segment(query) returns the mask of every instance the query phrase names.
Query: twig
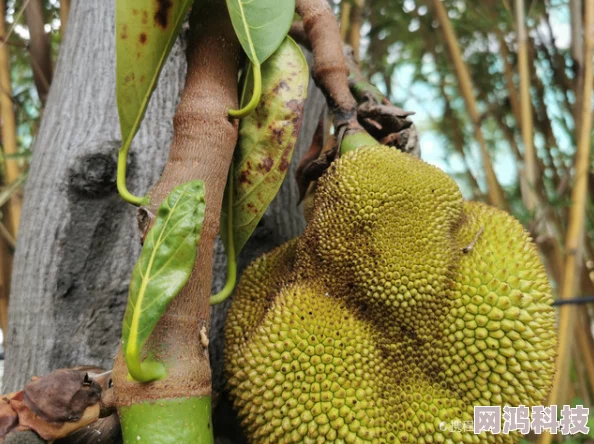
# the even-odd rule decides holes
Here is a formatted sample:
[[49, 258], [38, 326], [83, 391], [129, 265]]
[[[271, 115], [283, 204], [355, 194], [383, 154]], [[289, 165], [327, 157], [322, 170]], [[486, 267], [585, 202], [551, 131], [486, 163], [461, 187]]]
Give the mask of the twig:
[[357, 120], [356, 113], [357, 104], [350, 91], [348, 81], [349, 70], [345, 61], [338, 23], [329, 4], [324, 0], [296, 0], [296, 12], [303, 18], [303, 32], [310, 44], [314, 57], [313, 78], [324, 94], [329, 107], [334, 117], [334, 123], [337, 130], [341, 127], [346, 127], [348, 133], [364, 132]]
[[12, 249], [16, 249], [16, 241], [4, 224], [0, 221], [0, 234], [6, 241]]
[[28, 5], [31, 0], [25, 0], [22, 5], [18, 12], [14, 15], [14, 19], [13, 22], [5, 36], [2, 39], [0, 44], [0, 48], [5, 45], [7, 41], [14, 31], [15, 28], [17, 24]]

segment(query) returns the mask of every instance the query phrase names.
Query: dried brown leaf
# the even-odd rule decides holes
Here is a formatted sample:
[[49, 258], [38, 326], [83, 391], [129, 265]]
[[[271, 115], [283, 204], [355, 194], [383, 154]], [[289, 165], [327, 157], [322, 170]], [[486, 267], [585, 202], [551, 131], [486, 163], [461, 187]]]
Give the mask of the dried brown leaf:
[[73, 432], [82, 428], [94, 422], [99, 418], [100, 408], [99, 402], [85, 409], [79, 419], [75, 421], [62, 421], [50, 422], [35, 414], [33, 410], [28, 407], [24, 399], [24, 393], [19, 391], [19, 395], [15, 396], [9, 401], [12, 408], [17, 412], [19, 423], [18, 430], [25, 430], [29, 429], [34, 431], [45, 440], [50, 441], [65, 437]]
[[15, 396], [17, 392], [6, 395], [4, 395], [0, 401], [0, 439], [4, 438], [7, 434], [16, 428], [18, 424], [18, 416], [16, 412], [10, 404], [9, 399]]
[[38, 416], [49, 422], [56, 422], [77, 421], [81, 419], [86, 409], [95, 404], [99, 403], [101, 396], [101, 386], [89, 376], [88, 372], [83, 370], [62, 369], [53, 372], [30, 383], [25, 387], [23, 399], [27, 406]]

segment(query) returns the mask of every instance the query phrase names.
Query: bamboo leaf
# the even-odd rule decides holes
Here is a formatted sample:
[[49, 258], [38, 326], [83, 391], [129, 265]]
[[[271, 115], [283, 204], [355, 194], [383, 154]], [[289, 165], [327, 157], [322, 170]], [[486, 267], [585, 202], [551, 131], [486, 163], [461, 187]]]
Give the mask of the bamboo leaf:
[[295, 9], [295, 0], [226, 0], [227, 5], [234, 29], [242, 46], [248, 57], [253, 64], [261, 64], [271, 56], [281, 44], [288, 33], [293, 20]]
[[203, 181], [191, 181], [175, 188], [159, 208], [154, 225], [148, 234], [139, 259], [133, 271], [130, 285], [128, 302], [123, 325], [123, 344], [128, 370], [133, 379], [142, 382], [164, 378], [165, 370], [161, 363], [148, 361], [140, 363], [140, 353], [144, 344], [169, 304], [185, 285], [192, 271], [197, 256], [197, 244], [199, 240], [205, 213], [205, 194]]
[[151, 95], [156, 86], [160, 72], [179, 33], [180, 28], [193, 0], [160, 0], [156, 1], [134, 0], [117, 0], [116, 5], [116, 93], [122, 138], [121, 157], [119, 164], [118, 187], [123, 198], [132, 203], [139, 203], [140, 199], [128, 195], [125, 186], [125, 162], [127, 152], [143, 118]]
[[[233, 237], [234, 255], [238, 255], [257, 225], [269, 204], [273, 200], [281, 185], [289, 166], [302, 120], [304, 103], [306, 98], [309, 75], [308, 65], [300, 49], [292, 39], [287, 37], [280, 47], [262, 66], [263, 84], [262, 100], [255, 112], [241, 121], [239, 133], [239, 142], [234, 155], [231, 181], [233, 202], [229, 204], [229, 189], [225, 194], [221, 219], [221, 237], [229, 253], [229, 238]], [[250, 91], [248, 87], [243, 96], [250, 97]], [[228, 233], [229, 223], [232, 227], [232, 237]], [[251, 85], [250, 81], [246, 78], [246, 85]]]

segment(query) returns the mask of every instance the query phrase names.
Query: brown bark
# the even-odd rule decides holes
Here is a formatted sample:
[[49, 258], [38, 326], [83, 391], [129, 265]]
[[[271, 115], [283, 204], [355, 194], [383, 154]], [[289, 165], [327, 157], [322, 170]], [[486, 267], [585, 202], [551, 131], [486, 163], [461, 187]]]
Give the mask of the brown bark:
[[296, 11], [302, 17], [305, 31], [310, 42], [314, 56], [314, 62], [313, 75], [317, 85], [325, 94], [331, 111], [335, 114], [335, 122], [337, 126], [347, 123], [356, 126], [356, 102], [350, 91], [348, 81], [348, 74], [349, 70], [343, 54], [343, 48], [338, 23], [329, 4], [324, 0], [296, 0]]
[[229, 19], [224, 2], [211, 2], [204, 5], [195, 15], [200, 21], [195, 27], [188, 50], [188, 70], [185, 87], [174, 120], [174, 137], [167, 164], [159, 181], [150, 192], [151, 202], [150, 209], [154, 214], [159, 204], [175, 186], [195, 179], [204, 180], [206, 192], [206, 213], [199, 244], [197, 261], [188, 283], [167, 309], [145, 347], [148, 352], [154, 352], [165, 364], [168, 369], [167, 379], [149, 384], [137, 384], [126, 381], [126, 366], [120, 351], [114, 369], [114, 383], [118, 405], [127, 405], [145, 400], [193, 396], [211, 396], [211, 373], [207, 349], [202, 346], [199, 339], [200, 331], [208, 332], [210, 319], [211, 272], [214, 240], [218, 232], [220, 211], [228, 170], [237, 139], [237, 124], [228, 120], [228, 109], [237, 107], [237, 82], [239, 45]]
[[51, 48], [49, 37], [44, 28], [45, 22], [42, 0], [30, 0], [25, 10], [25, 15], [30, 35], [29, 51], [33, 73], [34, 81], [39, 97], [43, 105], [46, 103], [52, 78]]

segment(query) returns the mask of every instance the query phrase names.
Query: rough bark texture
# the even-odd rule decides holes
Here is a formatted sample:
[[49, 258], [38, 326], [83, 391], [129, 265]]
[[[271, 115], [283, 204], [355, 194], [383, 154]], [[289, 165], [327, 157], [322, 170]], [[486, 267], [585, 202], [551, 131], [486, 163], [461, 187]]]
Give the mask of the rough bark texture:
[[[111, 366], [119, 339], [130, 274], [140, 249], [136, 226], [135, 209], [121, 201], [115, 187], [116, 156], [121, 139], [115, 99], [115, 39], [104, 38], [114, 34], [114, 3], [80, 0], [72, 4], [68, 28], [35, 150], [28, 183], [14, 271], [7, 350], [5, 390], [18, 388], [33, 375], [47, 373], [56, 368], [84, 364]], [[157, 180], [165, 164], [173, 133], [173, 116], [185, 76], [185, 58], [183, 45], [178, 41], [165, 67], [141, 128], [134, 141], [129, 168], [129, 188], [138, 194], [146, 192]], [[312, 83], [305, 118], [288, 178], [239, 259], [240, 271], [254, 258], [300, 233], [305, 225], [297, 206], [298, 192], [293, 178], [295, 163], [308, 148], [323, 105], [322, 95]], [[211, 332], [211, 361], [213, 369], [213, 386], [216, 393], [222, 393], [222, 330], [228, 302], [214, 309]], [[223, 249], [217, 240], [213, 266], [213, 293], [224, 284], [225, 262]], [[225, 412], [226, 404], [222, 395], [218, 411]], [[218, 419], [228, 417], [225, 413], [215, 415]]]
[[[90, 363], [111, 368], [125, 307], [130, 273], [140, 249], [136, 228], [135, 209], [120, 200], [115, 187], [116, 158], [121, 139], [115, 97], [115, 31], [114, 2], [82, 0], [73, 3], [70, 13], [69, 27], [60, 54], [55, 77], [36, 144], [28, 181], [15, 260], [9, 318], [5, 386], [9, 390], [20, 386], [33, 375], [47, 373], [55, 368]], [[132, 148], [129, 170], [130, 188], [138, 193], [146, 192], [159, 176], [166, 161], [173, 128], [173, 116], [185, 75], [184, 51], [179, 42], [175, 46]]]
[[312, 49], [315, 55], [314, 66], [314, 76], [318, 85], [326, 94], [327, 100], [333, 112], [339, 115], [338, 118], [347, 120], [355, 113], [356, 103], [348, 87], [348, 76], [349, 70], [342, 52], [343, 47], [338, 24], [332, 10], [331, 4], [324, 0], [296, 0], [296, 11], [303, 19], [304, 30], [311, 44]]

